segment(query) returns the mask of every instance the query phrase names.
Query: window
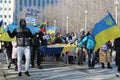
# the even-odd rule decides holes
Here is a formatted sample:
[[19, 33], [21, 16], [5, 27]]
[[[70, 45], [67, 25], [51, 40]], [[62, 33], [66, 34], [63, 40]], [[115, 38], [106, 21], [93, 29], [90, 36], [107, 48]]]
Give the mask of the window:
[[42, 2], [42, 6], [44, 9], [45, 5], [45, 0], [43, 0]]
[[22, 11], [22, 7], [20, 7], [20, 11]]
[[20, 0], [20, 6], [22, 6], [22, 0]]
[[7, 9], [8, 8], [4, 8], [5, 12]]
[[27, 4], [27, 0], [24, 0], [25, 7]]
[[11, 18], [11, 15], [9, 15], [9, 18]]
[[0, 0], [0, 3], [2, 3], [2, 0]]
[[0, 15], [0, 18], [2, 18], [2, 15]]
[[40, 6], [40, 0], [38, 0], [38, 6]]
[[7, 1], [5, 0], [4, 3], [7, 3]]
[[2, 7], [0, 7], [0, 12], [2, 9]]
[[8, 2], [11, 3], [11, 1]]
[[9, 8], [9, 11], [11, 11], [11, 8]]
[[6, 14], [5, 16], [4, 14], [4, 18], [7, 18]]
[[34, 6], [36, 6], [36, 0], [34, 0], [33, 3]]
[[29, 0], [29, 6], [31, 6], [31, 0]]

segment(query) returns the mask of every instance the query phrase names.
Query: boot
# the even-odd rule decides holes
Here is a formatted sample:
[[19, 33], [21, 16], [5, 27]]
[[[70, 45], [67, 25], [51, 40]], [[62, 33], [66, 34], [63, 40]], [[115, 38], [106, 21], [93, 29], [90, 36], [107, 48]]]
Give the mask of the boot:
[[101, 63], [103, 70], [105, 68], [104, 63]]
[[18, 71], [18, 68], [16, 64], [15, 69], [15, 71]]
[[30, 76], [29, 72], [27, 71], [26, 70], [25, 75]]
[[19, 71], [18, 76], [22, 76], [22, 73], [20, 72]]
[[110, 64], [109, 62], [107, 65], [108, 70], [109, 69], [113, 69], [112, 68]]

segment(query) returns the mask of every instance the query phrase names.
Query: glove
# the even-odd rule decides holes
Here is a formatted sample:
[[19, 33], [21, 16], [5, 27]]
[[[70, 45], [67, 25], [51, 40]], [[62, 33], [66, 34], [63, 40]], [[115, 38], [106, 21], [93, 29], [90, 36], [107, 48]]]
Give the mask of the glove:
[[74, 43], [70, 43], [70, 45], [72, 44]]

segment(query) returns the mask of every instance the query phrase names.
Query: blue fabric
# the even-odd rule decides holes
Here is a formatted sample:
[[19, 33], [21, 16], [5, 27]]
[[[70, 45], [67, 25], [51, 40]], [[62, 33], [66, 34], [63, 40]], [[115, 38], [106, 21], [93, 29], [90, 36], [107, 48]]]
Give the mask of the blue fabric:
[[106, 16], [100, 21], [96, 24], [93, 30], [92, 35], [95, 36], [101, 32], [105, 30], [114, 26], [115, 24], [116, 26], [116, 22], [115, 21], [110, 13], [109, 12], [107, 16]]
[[40, 52], [41, 50], [42, 54], [49, 55], [60, 54], [62, 51], [63, 47], [50, 47], [40, 46]]
[[[38, 27], [32, 26], [27, 26], [27, 28], [29, 28], [32, 33], [33, 34], [34, 34], [40, 30]], [[12, 33], [14, 29], [18, 28], [20, 26], [13, 24], [9, 24], [8, 27], [11, 33]], [[5, 27], [4, 32], [8, 32], [7, 31]]]

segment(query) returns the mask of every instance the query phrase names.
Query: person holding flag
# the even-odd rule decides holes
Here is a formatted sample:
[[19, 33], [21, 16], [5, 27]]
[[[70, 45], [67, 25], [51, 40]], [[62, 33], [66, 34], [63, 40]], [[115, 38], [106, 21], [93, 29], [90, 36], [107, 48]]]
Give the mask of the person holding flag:
[[[95, 46], [94, 51], [96, 51], [104, 44], [108, 41], [113, 40], [117, 38], [120, 38], [120, 29], [113, 18], [110, 12], [108, 12], [108, 14], [100, 21], [96, 24], [92, 32], [92, 34], [95, 40], [96, 45]], [[120, 75], [119, 73], [120, 69], [119, 70], [120, 66], [118, 66], [118, 73], [115, 75], [118, 76]], [[119, 53], [120, 51], [119, 52], [120, 49], [119, 48], [115, 48], [117, 49], [117, 52], [115, 53]], [[116, 44], [118, 44], [117, 42]], [[119, 59], [116, 60], [119, 60], [120, 61]]]

